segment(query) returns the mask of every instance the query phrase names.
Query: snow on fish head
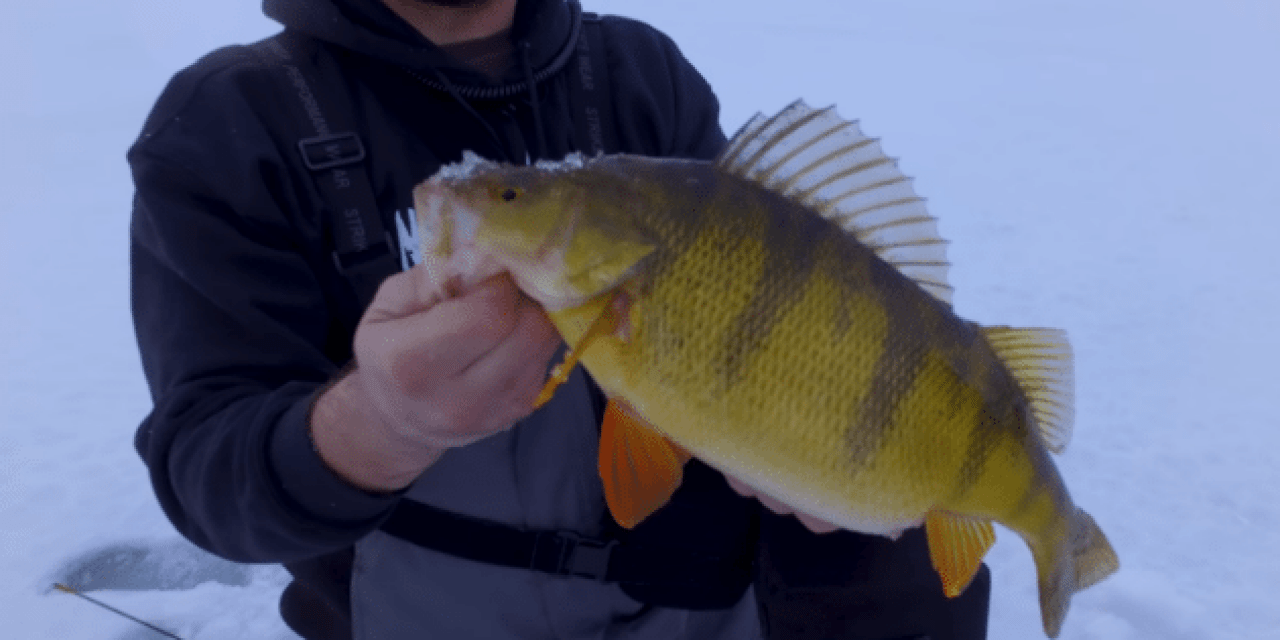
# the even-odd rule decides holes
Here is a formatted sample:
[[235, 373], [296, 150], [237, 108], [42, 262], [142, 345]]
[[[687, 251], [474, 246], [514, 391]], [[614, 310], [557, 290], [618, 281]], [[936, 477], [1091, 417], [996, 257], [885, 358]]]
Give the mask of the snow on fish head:
[[572, 154], [560, 162], [543, 161], [531, 166], [513, 166], [485, 160], [468, 151], [461, 162], [446, 166], [414, 190], [424, 261], [440, 272], [437, 281], [471, 284], [501, 272], [508, 271], [520, 288], [550, 311], [579, 304], [615, 287], [654, 246], [618, 219], [619, 205], [609, 202], [607, 182], [613, 177], [596, 173], [580, 154]]

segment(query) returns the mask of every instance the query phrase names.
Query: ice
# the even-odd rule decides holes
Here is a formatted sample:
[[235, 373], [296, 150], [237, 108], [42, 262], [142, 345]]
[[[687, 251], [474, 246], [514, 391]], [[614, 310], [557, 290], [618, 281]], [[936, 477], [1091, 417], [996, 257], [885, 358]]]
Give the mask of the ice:
[[[1275, 82], [1280, 4], [1268, 1], [922, 1], [688, 2], [684, 0], [587, 0], [586, 9], [644, 18], [672, 35], [719, 93], [724, 130], [734, 132], [752, 113], [774, 113], [799, 97], [857, 119], [910, 174], [947, 240], [957, 311], [984, 323], [1059, 327], [1068, 331], [1076, 357], [1077, 405], [1074, 439], [1058, 462], [1076, 501], [1096, 518], [1121, 557], [1120, 573], [1075, 597], [1061, 637], [1067, 640], [1185, 639], [1254, 640], [1280, 639], [1280, 617], [1271, 592], [1280, 578], [1280, 482], [1274, 405], [1280, 358], [1274, 238], [1280, 237], [1280, 85]], [[5, 638], [142, 640], [151, 632], [49, 586], [55, 581], [84, 580], [93, 596], [192, 640], [289, 638], [275, 607], [284, 578], [278, 568], [229, 566], [182, 542], [160, 512], [132, 444], [133, 431], [150, 406], [129, 322], [127, 238], [131, 185], [123, 155], [170, 75], [220, 44], [254, 40], [275, 30], [253, 1], [197, 3], [145, 0], [112, 3], [75, 1], [8, 5], [0, 25], [1, 87], [0, 301], [0, 613]], [[1030, 553], [1016, 536], [1003, 529], [989, 559], [995, 577], [990, 636], [992, 640], [1042, 638]]]

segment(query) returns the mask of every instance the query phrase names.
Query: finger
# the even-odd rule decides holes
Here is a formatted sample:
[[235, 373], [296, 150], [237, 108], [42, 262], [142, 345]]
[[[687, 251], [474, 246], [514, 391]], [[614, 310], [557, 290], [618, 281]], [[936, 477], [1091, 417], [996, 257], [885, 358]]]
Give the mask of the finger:
[[543, 311], [535, 304], [531, 302], [519, 306], [516, 328], [492, 349], [472, 363], [460, 378], [460, 382], [480, 388], [487, 388], [499, 393], [520, 410], [527, 412], [532, 409], [532, 402], [545, 381], [549, 363], [561, 344], [560, 336]]
[[755, 491], [747, 485], [743, 483], [733, 476], [725, 475], [724, 477], [730, 488], [743, 497], [753, 497], [757, 495]]
[[784, 504], [769, 496], [761, 493], [756, 495], [757, 499], [767, 508], [780, 515], [785, 515], [792, 514], [793, 510], [788, 505]]
[[839, 530], [840, 527], [817, 517], [795, 512], [792, 508], [764, 494], [759, 493], [733, 476], [726, 475], [725, 478], [731, 489], [745, 497], [755, 497], [767, 508], [781, 515], [794, 514], [803, 525], [814, 533], [823, 534]]
[[415, 319], [424, 338], [443, 340], [449, 348], [449, 362], [456, 363], [458, 370], [464, 369], [510, 336], [518, 325], [525, 300], [508, 277], [501, 276], [487, 280], [473, 288], [461, 292], [458, 297], [443, 302], [434, 309], [430, 318]]
[[424, 311], [439, 303], [444, 298], [442, 283], [435, 282], [436, 272], [429, 269], [426, 264], [420, 264], [408, 270], [391, 275], [381, 283], [361, 322], [376, 322], [401, 318]]
[[380, 364], [402, 383], [411, 386], [431, 386], [441, 379], [459, 375], [478, 359], [501, 343], [516, 328], [521, 297], [506, 277], [486, 282], [452, 299], [446, 300], [423, 312], [393, 320], [363, 322], [356, 337], [358, 355], [363, 359], [381, 358]]
[[475, 345], [476, 349], [458, 353], [467, 357], [464, 369], [468, 369], [508, 342], [514, 340], [518, 343], [537, 337], [558, 343], [558, 334], [540, 306], [522, 294], [508, 275], [502, 274], [487, 281], [480, 287], [467, 292], [459, 302], [467, 301], [471, 306], [454, 309], [450, 306], [447, 311], [455, 315], [459, 323], [474, 323], [468, 331], [484, 343]]
[[824, 534], [833, 532], [841, 528], [836, 525], [816, 517], [801, 513], [794, 514], [806, 528], [815, 533], [820, 534]]
[[765, 507], [780, 515], [793, 515], [807, 528], [811, 531], [818, 534], [830, 533], [839, 529], [840, 527], [815, 516], [796, 511], [792, 507], [764, 494], [757, 494], [757, 497]]
[[781, 515], [793, 514], [793, 510], [787, 505], [759, 491], [731, 476], [725, 476], [726, 480], [731, 488], [741, 496], [755, 498], [764, 506], [774, 512]]

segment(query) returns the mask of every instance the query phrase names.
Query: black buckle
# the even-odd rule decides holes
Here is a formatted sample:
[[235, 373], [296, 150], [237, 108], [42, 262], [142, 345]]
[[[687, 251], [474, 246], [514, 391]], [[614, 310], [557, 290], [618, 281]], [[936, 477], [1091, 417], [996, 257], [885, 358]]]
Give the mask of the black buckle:
[[359, 136], [351, 132], [317, 136], [300, 140], [297, 144], [302, 156], [304, 165], [313, 172], [360, 162], [365, 159], [365, 151]]
[[568, 531], [538, 533], [536, 538], [530, 568], [558, 575], [583, 577], [603, 581], [606, 577], [611, 555], [619, 541], [615, 540], [604, 541], [583, 537], [576, 533]]

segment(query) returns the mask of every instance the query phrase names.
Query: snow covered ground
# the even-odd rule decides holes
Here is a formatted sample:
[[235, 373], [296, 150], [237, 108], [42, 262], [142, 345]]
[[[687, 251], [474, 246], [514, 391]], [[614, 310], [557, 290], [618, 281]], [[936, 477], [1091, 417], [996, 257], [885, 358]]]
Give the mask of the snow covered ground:
[[[1280, 273], [1274, 258], [1280, 225], [1280, 6], [1272, 0], [1173, 0], [767, 1], [587, 0], [588, 9], [645, 18], [671, 34], [719, 91], [730, 132], [755, 111], [772, 112], [799, 97], [859, 119], [913, 175], [950, 241], [957, 310], [980, 322], [1064, 327], [1077, 353], [1077, 437], [1059, 463], [1078, 503], [1093, 513], [1122, 556], [1122, 572], [1075, 598], [1063, 639], [1279, 639], [1280, 479], [1276, 412], [1280, 333], [1275, 330]], [[160, 636], [49, 587], [56, 580], [84, 585], [96, 597], [190, 639], [293, 638], [274, 615], [281, 572], [214, 561], [180, 539], [160, 513], [130, 440], [149, 404], [129, 324], [126, 245], [131, 185], [122, 155], [171, 73], [219, 44], [256, 39], [275, 30], [253, 1], [195, 2], [181, 0], [72, 1], [59, 3], [6, 3], [0, 21], [0, 468], [0, 635], [8, 638], [141, 640]], [[991, 639], [1041, 638], [1032, 565], [1024, 544], [1007, 532], [989, 557], [995, 574]]]

